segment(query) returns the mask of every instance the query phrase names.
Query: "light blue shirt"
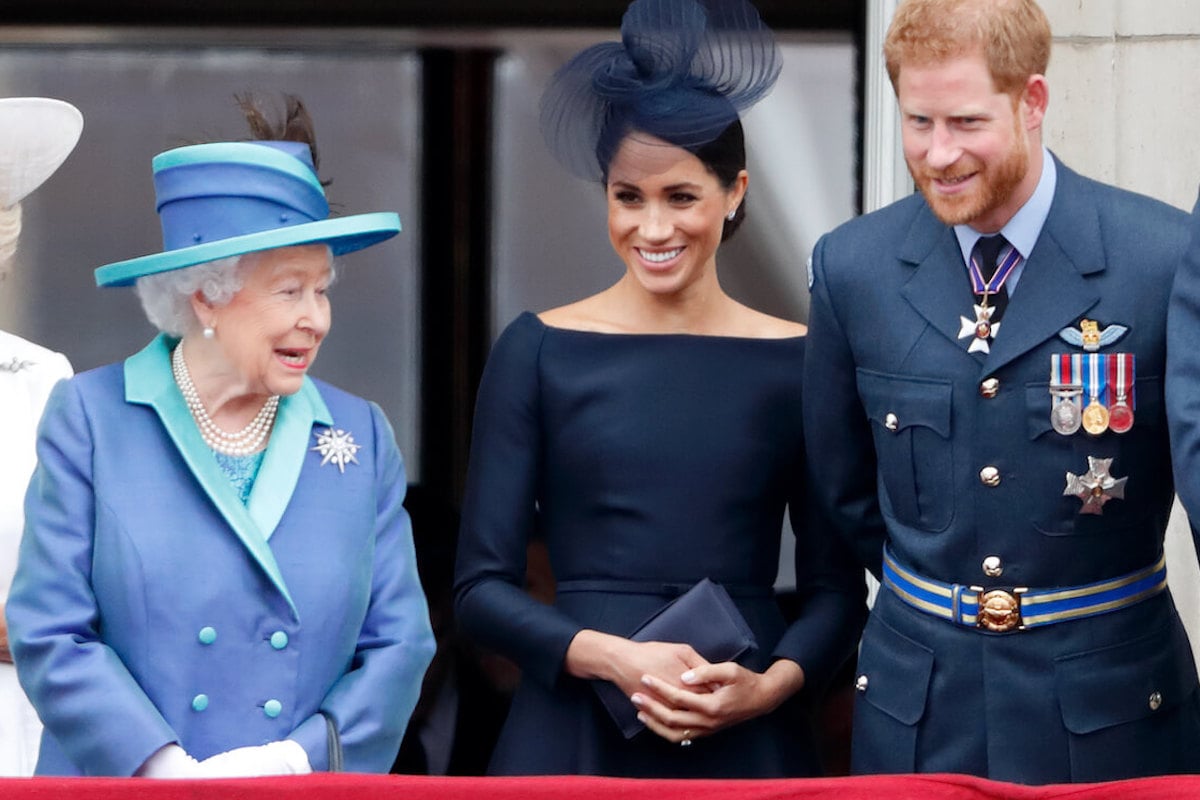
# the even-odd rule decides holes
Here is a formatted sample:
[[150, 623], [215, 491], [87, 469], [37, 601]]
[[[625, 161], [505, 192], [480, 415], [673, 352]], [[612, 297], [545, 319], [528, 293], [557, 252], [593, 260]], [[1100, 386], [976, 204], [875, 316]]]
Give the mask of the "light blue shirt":
[[[999, 232], [1022, 255], [1022, 260], [1013, 270], [1007, 279], [1005, 285], [1011, 297], [1023, 273], [1024, 265], [1037, 241], [1049, 213], [1056, 187], [1057, 175], [1054, 159], [1048, 150], [1043, 147], [1043, 162], [1041, 175], [1034, 192], [1028, 200]], [[954, 228], [962, 252], [964, 267], [969, 264], [971, 254], [976, 242], [984, 235], [964, 223]]]

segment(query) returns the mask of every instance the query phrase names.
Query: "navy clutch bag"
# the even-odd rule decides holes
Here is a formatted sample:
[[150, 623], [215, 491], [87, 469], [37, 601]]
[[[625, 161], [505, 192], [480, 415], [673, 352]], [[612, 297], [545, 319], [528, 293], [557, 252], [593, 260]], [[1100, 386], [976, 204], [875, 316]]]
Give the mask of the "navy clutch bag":
[[[653, 641], [690, 644], [704, 659], [714, 663], [734, 660], [746, 653], [758, 649], [753, 634], [726, 590], [706, 577], [651, 616], [629, 638], [638, 642]], [[637, 718], [637, 709], [616, 685], [607, 681], [593, 681], [593, 686], [599, 698], [626, 738], [631, 738], [645, 727]]]

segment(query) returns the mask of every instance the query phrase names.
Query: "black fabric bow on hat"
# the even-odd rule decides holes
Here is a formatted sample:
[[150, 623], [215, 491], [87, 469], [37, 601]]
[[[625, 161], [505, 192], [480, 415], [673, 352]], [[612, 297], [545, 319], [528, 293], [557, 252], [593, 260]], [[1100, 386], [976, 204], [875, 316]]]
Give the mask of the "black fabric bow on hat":
[[744, 0], [635, 0], [623, 15], [621, 43], [609, 42], [589, 47], [575, 56], [556, 73], [542, 99], [540, 125], [550, 151], [575, 175], [598, 181], [621, 140], [632, 131], [645, 133], [691, 151], [717, 138], [744, 111], [766, 95], [773, 86], [783, 65], [774, 36], [752, 5]]

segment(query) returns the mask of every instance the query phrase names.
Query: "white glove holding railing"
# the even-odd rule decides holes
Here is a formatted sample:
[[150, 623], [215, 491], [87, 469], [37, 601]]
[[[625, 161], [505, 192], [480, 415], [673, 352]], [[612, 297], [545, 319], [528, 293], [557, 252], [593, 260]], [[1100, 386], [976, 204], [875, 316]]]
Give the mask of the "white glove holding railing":
[[310, 774], [312, 770], [306, 752], [296, 741], [286, 739], [259, 746], [247, 746], [217, 754], [199, 763], [200, 777], [248, 777], [277, 775]]
[[305, 751], [296, 741], [286, 739], [259, 746], [247, 746], [220, 753], [199, 762], [188, 754], [177, 744], [169, 744], [155, 752], [142, 766], [136, 774], [141, 777], [168, 779], [220, 778], [272, 776], [312, 773], [312, 768]]
[[188, 754], [180, 745], [172, 743], [164, 746], [151, 755], [135, 773], [135, 777], [142, 777], [160, 779], [184, 779], [201, 777], [199, 767], [199, 762]]

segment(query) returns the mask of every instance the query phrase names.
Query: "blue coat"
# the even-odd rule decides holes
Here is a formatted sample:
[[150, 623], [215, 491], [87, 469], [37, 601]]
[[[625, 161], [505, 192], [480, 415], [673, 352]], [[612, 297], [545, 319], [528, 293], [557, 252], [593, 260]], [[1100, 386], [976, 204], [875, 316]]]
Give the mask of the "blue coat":
[[[337, 721], [348, 770], [385, 772], [393, 760], [434, 648], [425, 601], [418, 581], [408, 515], [401, 505], [407, 484], [390, 425], [376, 406], [314, 380], [281, 402], [275, 429], [248, 503], [244, 506], [199, 435], [170, 374], [168, 341], [161, 336], [127, 362], [84, 373], [57, 386], [47, 405], [38, 440], [39, 465], [26, 498], [27, 526], [7, 610], [11, 642], [21, 681], [45, 725], [38, 774], [130, 775], [159, 747], [175, 741], [198, 760], [231, 748], [290, 738], [303, 746], [315, 770], [327, 768], [324, 710]], [[331, 426], [348, 432], [360, 447], [344, 472], [314, 449], [315, 435]]]
[[[1159, 558], [1173, 495], [1163, 394], [1168, 294], [1186, 235], [1186, 215], [1162, 203], [1089, 180], [1059, 165], [1053, 204], [989, 354], [967, 352], [959, 317], [971, 314], [972, 297], [957, 239], [917, 194], [844, 225], [817, 242], [812, 263], [814, 282], [804, 403], [811, 472], [828, 512], [877, 576], [885, 540], [901, 563], [927, 577], [968, 586], [1049, 588], [1087, 584], [1144, 568]], [[1110, 779], [1165, 772], [1196, 771], [1200, 764], [1200, 716], [1190, 646], [1167, 593], [1108, 614], [1001, 635], [957, 626], [906, 605], [882, 590], [864, 634], [855, 717], [854, 767], [857, 772], [954, 771], [1028, 783]], [[1105, 351], [1134, 352], [1136, 359], [1136, 423], [1128, 433], [1059, 435], [1051, 428], [1050, 356], [1079, 350], [1058, 336], [1086, 319], [1129, 327], [1127, 335]], [[1101, 515], [1081, 515], [1081, 500], [1064, 494], [1066, 473], [1087, 473], [1089, 456], [1112, 459], [1111, 475], [1128, 478], [1124, 500], [1109, 500]], [[1003, 575], [988, 578], [982, 564], [989, 555], [999, 557]], [[1000, 482], [987, 486], [980, 471], [994, 466]]]

